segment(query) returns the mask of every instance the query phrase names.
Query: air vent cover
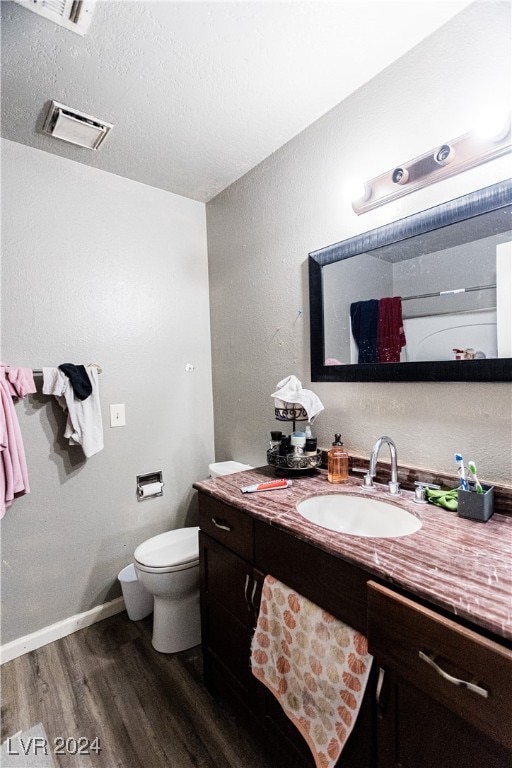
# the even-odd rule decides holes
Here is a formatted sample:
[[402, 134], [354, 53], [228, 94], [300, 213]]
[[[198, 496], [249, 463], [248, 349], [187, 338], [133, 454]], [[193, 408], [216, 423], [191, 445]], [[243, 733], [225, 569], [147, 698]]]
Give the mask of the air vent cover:
[[52, 100], [42, 131], [56, 138], [90, 149], [97, 150], [113, 127], [113, 124], [96, 118]]
[[13, 0], [18, 4], [35, 13], [65, 28], [83, 36], [87, 33], [91, 20], [95, 4], [94, 0]]

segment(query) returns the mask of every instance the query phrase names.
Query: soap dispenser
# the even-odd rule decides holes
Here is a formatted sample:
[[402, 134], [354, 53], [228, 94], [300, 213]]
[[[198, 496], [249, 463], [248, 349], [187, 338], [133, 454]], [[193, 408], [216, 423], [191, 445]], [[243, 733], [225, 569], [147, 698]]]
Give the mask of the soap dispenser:
[[328, 461], [328, 481], [331, 483], [344, 483], [348, 482], [348, 454], [344, 447], [340, 434], [335, 434], [335, 438], [327, 457]]

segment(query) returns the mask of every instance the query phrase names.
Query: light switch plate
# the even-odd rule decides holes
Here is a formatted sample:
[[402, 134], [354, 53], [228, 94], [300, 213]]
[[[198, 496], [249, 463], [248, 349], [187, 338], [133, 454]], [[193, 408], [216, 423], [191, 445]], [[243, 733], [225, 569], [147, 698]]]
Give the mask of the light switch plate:
[[110, 404], [110, 427], [120, 427], [126, 425], [125, 408], [125, 404]]

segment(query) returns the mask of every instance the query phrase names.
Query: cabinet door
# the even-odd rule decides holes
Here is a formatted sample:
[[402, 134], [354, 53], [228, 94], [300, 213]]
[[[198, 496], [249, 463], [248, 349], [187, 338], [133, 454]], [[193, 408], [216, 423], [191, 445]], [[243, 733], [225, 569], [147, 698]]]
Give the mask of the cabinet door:
[[235, 688], [248, 695], [252, 684], [250, 669], [250, 643], [256, 620], [261, 592], [262, 575], [255, 571], [250, 564], [202, 532], [200, 532], [201, 615], [202, 619], [202, 635], [205, 669], [205, 680], [208, 686], [211, 664], [220, 664]]
[[385, 681], [380, 694], [381, 710], [379, 724], [379, 768], [502, 768], [508, 768], [512, 765], [510, 707], [510, 688], [512, 676], [512, 654], [509, 649], [381, 585], [368, 582], [368, 629], [369, 649], [378, 665], [385, 671]]
[[[361, 570], [269, 525], [255, 521], [255, 562], [258, 567], [286, 584], [351, 626], [366, 634], [366, 594], [367, 575]], [[375, 768], [375, 720], [374, 701], [375, 679], [372, 671], [357, 721], [338, 761], [341, 768]], [[288, 748], [290, 755], [295, 755], [295, 766], [307, 765], [312, 766], [314, 762], [309, 748], [299, 732], [284, 713], [274, 696], [260, 682], [259, 701], [260, 711], [268, 726]]]
[[378, 757], [377, 768], [510, 768], [512, 761], [510, 752], [446, 708], [401, 678], [387, 671], [380, 698], [382, 706], [378, 723]]

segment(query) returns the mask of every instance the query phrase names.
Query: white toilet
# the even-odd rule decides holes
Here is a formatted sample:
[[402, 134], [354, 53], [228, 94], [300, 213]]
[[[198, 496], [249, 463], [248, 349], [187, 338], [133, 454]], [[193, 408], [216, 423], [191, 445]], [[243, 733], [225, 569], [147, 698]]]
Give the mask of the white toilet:
[[152, 646], [161, 653], [175, 653], [192, 647], [199, 644], [201, 640], [199, 596], [199, 558], [198, 527], [190, 527], [165, 532], [149, 539], [137, 547], [134, 554], [135, 566], [139, 581], [154, 597], [154, 616]]

